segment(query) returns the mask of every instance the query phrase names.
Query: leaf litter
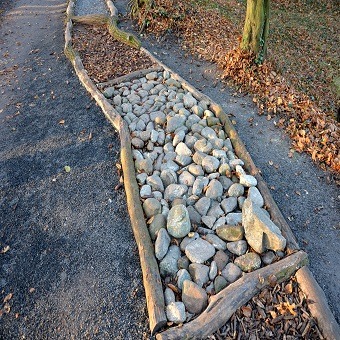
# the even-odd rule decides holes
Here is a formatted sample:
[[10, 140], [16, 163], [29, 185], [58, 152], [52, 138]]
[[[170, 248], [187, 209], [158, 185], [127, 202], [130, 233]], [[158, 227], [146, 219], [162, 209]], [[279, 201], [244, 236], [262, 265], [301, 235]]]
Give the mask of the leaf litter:
[[160, 36], [173, 32], [182, 38], [183, 49], [203, 59], [214, 62], [223, 70], [223, 80], [234, 85], [240, 91], [252, 94], [261, 114], [269, 114], [272, 120], [276, 115], [279, 119], [275, 126], [285, 129], [291, 138], [293, 148], [299, 152], [305, 152], [324, 169], [331, 170], [339, 181], [340, 167], [340, 124], [333, 118], [339, 115], [338, 111], [340, 106], [339, 89], [338, 59], [340, 42], [337, 21], [340, 11], [336, 1], [327, 0], [322, 2], [301, 0], [295, 1], [274, 0], [271, 5], [271, 29], [268, 46], [269, 54], [268, 59], [261, 65], [255, 65], [253, 56], [242, 51], [238, 48], [246, 11], [245, 3], [235, 0], [226, 1], [222, 0], [194, 0], [190, 1], [172, 0], [154, 0], [155, 7], [151, 10], [144, 8], [134, 15], [142, 29]]

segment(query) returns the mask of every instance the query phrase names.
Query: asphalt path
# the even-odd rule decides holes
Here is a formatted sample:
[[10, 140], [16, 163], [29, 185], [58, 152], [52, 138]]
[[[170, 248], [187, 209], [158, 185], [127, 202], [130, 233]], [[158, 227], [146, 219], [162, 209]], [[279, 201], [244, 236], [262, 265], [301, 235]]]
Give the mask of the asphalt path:
[[[63, 54], [63, 20], [66, 6], [64, 0], [1, 0], [0, 8], [6, 10], [0, 17], [0, 299], [0, 338], [9, 339], [84, 339], [140, 339], [148, 336], [147, 320], [139, 260], [126, 209], [124, 190], [114, 190], [119, 181], [115, 165], [118, 160], [119, 145], [118, 136], [82, 87]], [[227, 113], [232, 114], [238, 131], [272, 191], [273, 196], [292, 228], [301, 246], [310, 255], [312, 272], [325, 292], [332, 310], [339, 322], [340, 277], [339, 226], [339, 189], [328, 181], [329, 175], [316, 167], [307, 156], [295, 153], [291, 158], [289, 139], [264, 118], [256, 115], [256, 109], [250, 99], [234, 93], [216, 81], [217, 73], [213, 66], [185, 55], [180, 51], [179, 44], [174, 40], [155, 42], [150, 36], [142, 42], [171, 67], [223, 106]], [[116, 1], [123, 12], [127, 1]]]
[[115, 190], [119, 177], [115, 166], [119, 158], [119, 142], [117, 134], [80, 84], [63, 52], [64, 13], [66, 8], [64, 0], [17, 0], [0, 3], [0, 9], [5, 10], [0, 17], [0, 249], [0, 339], [142, 339], [148, 332], [145, 300], [138, 255], [127, 213], [123, 189]]

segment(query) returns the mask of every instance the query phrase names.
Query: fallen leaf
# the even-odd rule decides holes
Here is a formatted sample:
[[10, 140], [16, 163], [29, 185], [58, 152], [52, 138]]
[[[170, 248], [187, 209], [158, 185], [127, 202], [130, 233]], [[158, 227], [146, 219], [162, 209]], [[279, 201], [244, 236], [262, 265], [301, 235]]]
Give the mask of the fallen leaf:
[[244, 316], [250, 318], [252, 315], [252, 310], [250, 306], [245, 306], [241, 307], [242, 312]]
[[272, 165], [274, 164], [273, 161], [269, 161], [269, 163], [268, 161], [269, 165], [273, 166]]
[[7, 303], [6, 303], [3, 308], [4, 308], [4, 312], [8, 314], [10, 312], [11, 308], [9, 304]]
[[65, 122], [64, 118], [62, 121], [61, 119], [58, 123], [58, 124], [63, 125]]
[[289, 283], [286, 285], [285, 285], [284, 289], [286, 294], [291, 294], [293, 291], [293, 286], [291, 282]]
[[31, 293], [35, 292], [35, 288], [32, 287], [29, 289], [29, 293]]
[[1, 251], [2, 254], [4, 254], [10, 250], [10, 245], [9, 247], [8, 245], [4, 247]]
[[65, 172], [69, 173], [71, 171], [71, 167], [67, 165], [64, 167]]
[[14, 294], [10, 293], [7, 295], [6, 296], [3, 301], [3, 303], [5, 303], [9, 301], [9, 299], [10, 301], [13, 296], [13, 295]]

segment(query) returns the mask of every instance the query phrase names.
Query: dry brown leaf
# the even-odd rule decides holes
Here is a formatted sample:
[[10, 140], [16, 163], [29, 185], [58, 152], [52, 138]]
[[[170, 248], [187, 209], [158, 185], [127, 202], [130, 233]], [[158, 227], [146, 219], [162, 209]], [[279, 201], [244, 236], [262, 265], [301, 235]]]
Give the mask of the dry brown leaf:
[[10, 293], [7, 295], [6, 296], [3, 301], [3, 303], [7, 303], [8, 301], [12, 299], [13, 295], [14, 294]]

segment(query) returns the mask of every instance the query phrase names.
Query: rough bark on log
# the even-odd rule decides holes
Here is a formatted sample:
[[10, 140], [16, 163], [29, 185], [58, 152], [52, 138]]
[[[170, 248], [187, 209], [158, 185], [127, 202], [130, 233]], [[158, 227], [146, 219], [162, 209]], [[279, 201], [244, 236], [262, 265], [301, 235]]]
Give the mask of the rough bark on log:
[[205, 311], [192, 321], [186, 324], [169, 329], [157, 335], [156, 340], [181, 339], [201, 339], [210, 335], [215, 331], [224, 325], [236, 310], [245, 304], [262, 289], [268, 285], [282, 282], [288, 279], [300, 268], [306, 265], [308, 261], [307, 253], [299, 251], [275, 263], [245, 275], [241, 278], [227, 287], [217, 294], [211, 297], [209, 304]]
[[[143, 283], [146, 297], [149, 319], [150, 330], [152, 334], [160, 330], [166, 323], [164, 298], [158, 265], [154, 255], [154, 249], [145, 220], [142, 207], [140, 202], [139, 191], [136, 179], [131, 148], [131, 144], [128, 127], [119, 114], [114, 109], [95, 85], [89, 77], [82, 63], [81, 58], [77, 55], [72, 46], [66, 46], [67, 56], [73, 56], [70, 60], [72, 63], [79, 79], [84, 86], [100, 106], [106, 117], [118, 131], [120, 135], [121, 147], [121, 156], [128, 210], [130, 214], [131, 225], [138, 248], [143, 277]], [[67, 31], [70, 34], [70, 25]]]
[[131, 149], [131, 144], [128, 129], [123, 120], [97, 88], [88, 76], [82, 64], [80, 57], [75, 57], [74, 64], [77, 75], [83, 84], [102, 109], [106, 117], [119, 132], [121, 144], [121, 159], [124, 176], [124, 182], [128, 208], [131, 223], [135, 239], [138, 247], [147, 304], [150, 328], [152, 333], [156, 332], [164, 326], [166, 322], [164, 299], [158, 265], [154, 255], [154, 250], [144, 216], [140, 201], [138, 185], [137, 185]]
[[317, 319], [319, 326], [325, 339], [340, 340], [340, 328], [335, 319], [333, 315], [330, 311], [328, 305], [325, 294], [316, 281], [310, 271], [306, 266], [297, 271], [296, 276], [297, 281], [301, 289], [307, 297], [307, 303], [312, 315]]

